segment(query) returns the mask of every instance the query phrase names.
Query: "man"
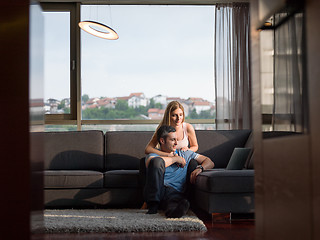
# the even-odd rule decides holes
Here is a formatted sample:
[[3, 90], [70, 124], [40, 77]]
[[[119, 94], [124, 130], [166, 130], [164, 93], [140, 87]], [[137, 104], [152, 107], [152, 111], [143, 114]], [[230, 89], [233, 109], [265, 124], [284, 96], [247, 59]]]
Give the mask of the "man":
[[189, 150], [187, 151], [177, 150], [176, 148], [177, 142], [176, 131], [174, 127], [163, 125], [157, 131], [157, 139], [160, 145], [160, 150], [167, 153], [172, 157], [160, 156], [154, 153], [149, 154], [145, 159], [146, 163], [147, 172], [145, 190], [145, 195], [148, 208], [147, 214], [156, 214], [159, 208], [164, 209], [166, 217], [171, 218], [179, 218], [186, 214], [190, 205], [184, 194], [186, 186], [187, 170], [189, 164], [192, 159], [195, 159], [199, 165], [196, 168], [190, 175], [190, 182], [195, 183], [197, 175], [206, 169], [211, 169], [214, 167], [214, 163], [209, 158]]

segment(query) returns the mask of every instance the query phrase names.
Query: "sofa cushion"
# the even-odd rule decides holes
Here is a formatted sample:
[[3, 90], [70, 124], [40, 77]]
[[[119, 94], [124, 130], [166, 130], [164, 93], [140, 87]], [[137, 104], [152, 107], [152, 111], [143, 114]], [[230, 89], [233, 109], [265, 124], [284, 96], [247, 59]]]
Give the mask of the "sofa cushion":
[[139, 183], [140, 181], [139, 170], [112, 170], [104, 173], [104, 187], [109, 188], [137, 188], [141, 185]]
[[106, 152], [106, 170], [139, 170], [139, 160], [146, 155], [144, 151], [146, 146], [150, 140], [153, 134], [153, 131], [123, 131], [121, 132], [106, 132], [105, 136]]
[[197, 130], [196, 134], [198, 141], [199, 148], [198, 152], [210, 158], [215, 164], [215, 168], [226, 168], [232, 154], [234, 148], [239, 147], [244, 147], [248, 138], [251, 133], [251, 130], [214, 130], [210, 131], [206, 130]]
[[196, 183], [196, 187], [201, 190], [206, 192], [219, 193], [237, 193], [254, 192], [254, 170], [232, 170], [218, 169], [209, 170], [205, 171], [197, 176]]
[[250, 148], [235, 148], [232, 154], [228, 164], [226, 168], [228, 170], [240, 170], [244, 168], [247, 161], [251, 156], [252, 149]]
[[95, 171], [75, 170], [48, 170], [44, 172], [44, 186], [46, 189], [53, 188], [103, 188], [103, 173]]
[[104, 167], [104, 136], [102, 131], [72, 131], [68, 132], [55, 132], [33, 133], [36, 134], [42, 134], [45, 142], [45, 154], [44, 165], [45, 170], [92, 170], [103, 171]]

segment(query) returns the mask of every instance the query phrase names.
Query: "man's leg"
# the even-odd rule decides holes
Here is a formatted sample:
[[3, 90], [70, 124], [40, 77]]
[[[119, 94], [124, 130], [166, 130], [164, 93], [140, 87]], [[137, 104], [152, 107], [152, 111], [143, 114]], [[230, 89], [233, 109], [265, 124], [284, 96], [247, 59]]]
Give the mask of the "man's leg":
[[164, 197], [163, 206], [165, 213], [166, 217], [169, 218], [179, 218], [185, 215], [189, 209], [190, 205], [189, 201], [186, 199], [184, 195], [173, 188], [169, 187], [165, 187]]
[[198, 165], [198, 163], [195, 159], [191, 159], [187, 169], [186, 187], [186, 189], [185, 194], [187, 198], [190, 202], [192, 205], [194, 202], [194, 187], [191, 183], [190, 181], [190, 177], [191, 173], [195, 170]]
[[160, 157], [155, 157], [150, 160], [147, 170], [146, 178], [146, 182], [144, 192], [145, 198], [148, 206], [148, 210], [147, 214], [153, 214], [157, 213], [160, 201], [161, 201], [163, 193], [164, 182], [165, 164], [164, 160]]

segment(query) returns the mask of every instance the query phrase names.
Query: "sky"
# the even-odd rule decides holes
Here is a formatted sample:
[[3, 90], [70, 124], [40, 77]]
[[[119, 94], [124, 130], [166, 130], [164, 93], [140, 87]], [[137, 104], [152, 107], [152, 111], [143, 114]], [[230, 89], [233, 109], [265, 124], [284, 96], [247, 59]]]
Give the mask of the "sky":
[[[213, 42], [214, 11], [213, 6], [82, 6], [82, 20], [88, 20], [97, 21], [109, 26], [119, 34], [119, 40], [107, 40], [95, 37], [81, 30], [81, 70], [82, 94], [87, 94], [91, 97], [108, 97], [127, 96], [134, 92], [143, 92], [148, 98], [161, 94], [170, 97], [201, 97], [212, 102], [214, 101]], [[45, 35], [45, 85], [45, 99], [52, 97], [61, 100], [69, 95], [68, 83], [69, 79], [68, 48], [67, 40], [68, 27], [59, 28], [55, 26], [66, 26], [62, 23], [68, 20], [68, 15], [61, 13], [52, 17], [45, 15], [45, 29], [50, 29]]]

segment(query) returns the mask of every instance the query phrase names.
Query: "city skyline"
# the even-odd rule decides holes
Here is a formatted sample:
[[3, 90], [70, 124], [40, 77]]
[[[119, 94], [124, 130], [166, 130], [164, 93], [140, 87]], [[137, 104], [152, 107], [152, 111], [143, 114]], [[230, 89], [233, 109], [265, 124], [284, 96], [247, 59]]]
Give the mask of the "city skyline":
[[[147, 99], [152, 99], [158, 96], [162, 96], [171, 99], [180, 99], [185, 101], [189, 99], [191, 99], [198, 98], [211, 103], [214, 103], [215, 101], [212, 102], [207, 99], [200, 97], [191, 96], [187, 98], [183, 98], [174, 96], [168, 96], [161, 94], [157, 94], [154, 96], [150, 97], [146, 96]], [[118, 98], [122, 98], [129, 97], [132, 93], [129, 94], [124, 96], [113, 96], [115, 97], [107, 96], [90, 96], [89, 94], [83, 93], [81, 97], [85, 96], [86, 94], [90, 99], [99, 98], [97, 99], [109, 98], [114, 99]], [[63, 100], [70, 99], [70, 97], [65, 97], [59, 98], [49, 97], [44, 99], [45, 102], [51, 99], [54, 100], [62, 101]], [[139, 93], [144, 93], [140, 91]]]
[[[214, 62], [213, 58], [214, 52], [214, 6], [93, 6], [81, 6], [82, 20], [92, 19], [109, 25], [119, 33], [119, 40], [112, 41], [98, 38], [81, 30], [81, 70], [82, 94], [99, 97], [104, 96], [114, 97], [127, 95], [131, 92], [143, 91], [150, 98], [158, 94], [181, 97], [185, 99], [191, 96], [204, 98], [211, 102], [215, 100], [214, 83]], [[70, 90], [69, 86], [70, 82], [68, 71], [68, 62], [58, 59], [64, 54], [68, 52], [68, 47], [65, 43], [68, 38], [67, 34], [69, 29], [63, 31], [56, 26], [63, 26], [69, 15], [60, 14], [57, 16], [49, 14], [45, 16], [46, 24], [45, 29], [50, 29], [45, 35], [45, 67], [45, 91], [44, 98], [58, 98], [68, 97]], [[62, 53], [57, 52], [57, 45]]]

